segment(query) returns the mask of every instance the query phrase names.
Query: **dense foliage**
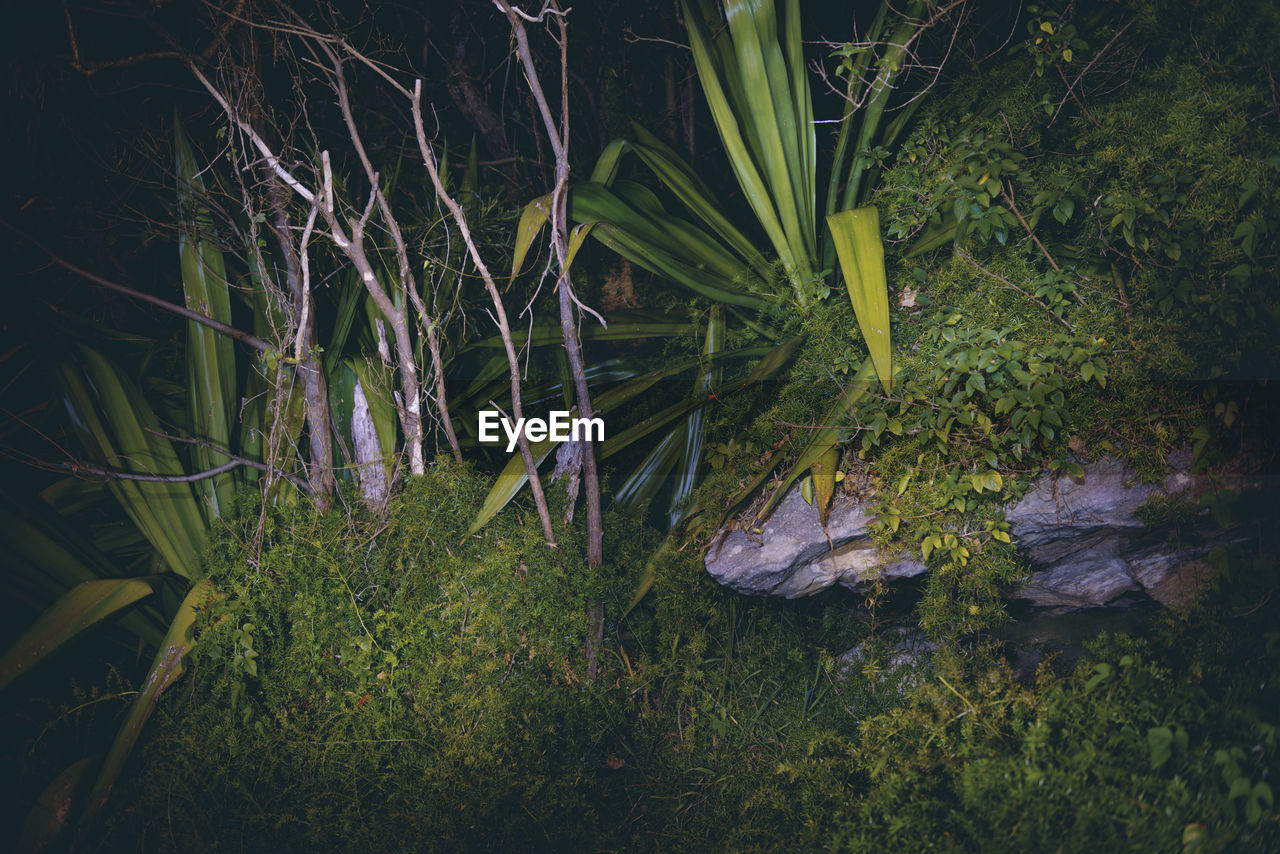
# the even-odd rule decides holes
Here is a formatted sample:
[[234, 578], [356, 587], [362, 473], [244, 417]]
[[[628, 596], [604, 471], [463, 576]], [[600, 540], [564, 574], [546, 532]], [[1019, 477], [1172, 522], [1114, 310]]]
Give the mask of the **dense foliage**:
[[[1277, 725], [1275, 563], [1251, 557], [1197, 617], [1165, 620], [1148, 640], [1101, 639], [1075, 671], [1057, 676], [1047, 665], [1034, 683], [1019, 682], [982, 647], [943, 654], [931, 665], [893, 668], [891, 641], [871, 642], [855, 659], [842, 655], [863, 634], [849, 598], [807, 603], [747, 601], [707, 585], [696, 557], [667, 560], [652, 603], [613, 628], [605, 676], [588, 686], [581, 679], [582, 600], [599, 583], [612, 603], [627, 591], [615, 580], [584, 578], [574, 542], [555, 554], [541, 545], [535, 521], [510, 513], [481, 536], [465, 537], [468, 515], [484, 494], [482, 478], [443, 464], [409, 486], [384, 520], [301, 511], [276, 517], [256, 569], [244, 561], [252, 526], [224, 534], [211, 550], [211, 572], [230, 596], [200, 617], [200, 657], [187, 687], [168, 696], [104, 844], [143, 840], [148, 850], [599, 850], [973, 850], [1002, 847], [1167, 851], [1266, 850], [1280, 841], [1269, 777], [1278, 770]], [[641, 560], [646, 534], [633, 530], [609, 557], [617, 567]]]

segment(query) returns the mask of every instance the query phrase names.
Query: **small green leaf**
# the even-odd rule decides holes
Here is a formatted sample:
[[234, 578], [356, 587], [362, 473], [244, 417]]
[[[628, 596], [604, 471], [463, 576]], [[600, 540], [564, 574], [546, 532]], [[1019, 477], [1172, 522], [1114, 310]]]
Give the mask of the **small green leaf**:
[[1168, 761], [1172, 755], [1173, 734], [1171, 728], [1167, 726], [1149, 728], [1147, 735], [1147, 740], [1150, 753], [1150, 761], [1153, 769], [1158, 769]]

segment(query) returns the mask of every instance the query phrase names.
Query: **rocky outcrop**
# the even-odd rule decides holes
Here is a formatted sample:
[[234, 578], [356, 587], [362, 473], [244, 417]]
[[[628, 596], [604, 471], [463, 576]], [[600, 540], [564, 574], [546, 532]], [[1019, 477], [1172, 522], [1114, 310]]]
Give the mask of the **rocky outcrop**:
[[798, 487], [791, 489], [762, 527], [755, 531], [735, 530], [725, 535], [707, 552], [706, 569], [718, 582], [744, 594], [794, 598], [811, 595], [836, 584], [855, 590], [863, 588], [878, 576], [894, 579], [921, 575], [927, 568], [917, 560], [894, 558], [880, 554], [868, 537], [870, 517], [862, 503], [847, 496], [835, 497], [825, 531], [816, 508], [804, 502]]
[[1183, 537], [1179, 531], [1149, 531], [1136, 511], [1157, 496], [1188, 496], [1195, 485], [1188, 454], [1172, 457], [1162, 484], [1144, 484], [1119, 460], [1107, 458], [1086, 465], [1081, 478], [1042, 476], [1022, 499], [1005, 510], [1011, 536], [1032, 570], [1026, 581], [1010, 593], [1011, 598], [1024, 599], [1039, 607], [1082, 608], [1108, 605], [1128, 593], [1142, 592], [1165, 604], [1179, 604], [1193, 596], [1209, 573], [1205, 561], [1214, 543], [1204, 537]]
[[[1194, 497], [1199, 486], [1189, 467], [1189, 454], [1171, 458], [1163, 484], [1144, 484], [1116, 458], [1085, 465], [1083, 478], [1041, 476], [1028, 494], [1005, 510], [1011, 535], [1031, 570], [1023, 583], [1009, 591], [1010, 598], [1026, 600], [1035, 606], [1059, 609], [1098, 607], [1139, 592], [1164, 604], [1180, 604], [1195, 596], [1212, 574], [1207, 559], [1214, 546], [1227, 542], [1226, 536], [1211, 526], [1194, 526], [1198, 530], [1147, 530], [1137, 510], [1157, 495]], [[791, 489], [769, 519], [756, 531], [735, 530], [725, 535], [706, 553], [706, 569], [718, 582], [745, 594], [796, 597], [811, 595], [837, 584], [853, 590], [863, 589], [878, 576], [889, 581], [921, 575], [927, 569], [918, 559], [881, 554], [868, 535], [869, 516], [864, 503], [843, 494], [835, 499], [825, 531], [815, 508], [804, 502], [798, 487]]]

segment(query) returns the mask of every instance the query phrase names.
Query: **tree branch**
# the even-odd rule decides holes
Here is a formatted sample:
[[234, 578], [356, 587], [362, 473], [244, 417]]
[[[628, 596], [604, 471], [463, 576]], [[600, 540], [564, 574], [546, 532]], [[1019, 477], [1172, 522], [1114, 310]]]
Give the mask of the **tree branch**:
[[269, 343], [258, 337], [176, 304], [112, 281], [74, 265], [6, 221], [0, 219], [0, 224], [27, 240], [48, 256], [51, 262], [93, 283], [158, 307], [239, 341], [261, 352], [269, 352], [273, 349]]
[[[415, 81], [411, 104], [414, 127], [420, 153], [438, 198], [450, 212], [474, 264], [481, 275], [494, 308], [495, 317], [507, 357], [511, 384], [513, 412], [517, 420], [523, 417], [522, 408], [520, 371], [508, 320], [499, 290], [472, 237], [465, 215], [457, 201], [449, 195], [440, 178], [434, 154], [427, 140], [421, 109], [421, 78]], [[519, 430], [517, 440], [547, 545], [557, 545], [544, 491], [537, 473], [537, 465], [524, 432]]]

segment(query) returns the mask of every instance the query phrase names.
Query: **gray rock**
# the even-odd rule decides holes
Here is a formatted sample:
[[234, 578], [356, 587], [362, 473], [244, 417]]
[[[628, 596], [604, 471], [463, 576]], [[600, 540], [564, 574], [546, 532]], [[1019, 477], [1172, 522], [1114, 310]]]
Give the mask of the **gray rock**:
[[791, 488], [758, 533], [739, 530], [729, 532], [709, 549], [705, 561], [708, 572], [720, 583], [745, 594], [781, 596], [791, 598], [811, 595], [838, 583], [851, 589], [862, 589], [879, 576], [894, 579], [923, 574], [925, 565], [913, 560], [885, 560], [868, 537], [870, 518], [863, 503], [843, 495], [835, 497], [825, 532], [816, 508], [804, 502], [798, 487]]
[[[1166, 606], [1191, 603], [1214, 575], [1207, 557], [1212, 546], [1229, 542], [1225, 534], [1205, 527], [1184, 538], [1170, 531], [1148, 532], [1138, 517], [1138, 508], [1158, 494], [1189, 499], [1208, 487], [1190, 472], [1190, 454], [1180, 453], [1170, 458], [1163, 484], [1143, 484], [1119, 460], [1108, 458], [1085, 465], [1082, 479], [1042, 475], [1023, 498], [1005, 510], [1012, 539], [1029, 565], [1030, 575], [1009, 594], [1039, 607], [1065, 610], [1121, 604], [1126, 594], [1141, 592]], [[817, 510], [803, 501], [798, 487], [792, 487], [758, 533], [739, 530], [724, 535], [705, 555], [706, 570], [720, 583], [745, 594], [796, 597], [812, 595], [836, 584], [862, 591], [878, 578], [893, 580], [918, 576], [927, 570], [920, 561], [883, 555], [869, 538], [869, 517], [864, 503], [842, 494], [834, 499], [827, 530], [823, 530]], [[1247, 492], [1264, 487], [1262, 479], [1237, 477], [1231, 484]]]
[[1060, 539], [1068, 532], [1081, 530], [1128, 529], [1142, 528], [1142, 524], [1135, 516], [1135, 511], [1160, 489], [1156, 486], [1136, 483], [1136, 478], [1117, 459], [1105, 459], [1084, 466], [1085, 473], [1079, 482], [1070, 478], [1045, 475], [1039, 478], [1030, 492], [1006, 511], [1006, 519], [1010, 524], [1012, 533], [1027, 548], [1036, 548]]
[[1079, 479], [1042, 475], [1028, 494], [1005, 511], [1012, 538], [1034, 571], [1012, 595], [1042, 607], [1075, 608], [1107, 605], [1126, 593], [1142, 591], [1152, 595], [1167, 588], [1166, 578], [1184, 564], [1203, 557], [1203, 549], [1187, 550], [1175, 542], [1152, 542], [1135, 511], [1157, 494], [1175, 495], [1194, 486], [1184, 454], [1170, 460], [1169, 472], [1163, 485], [1143, 484], [1119, 460], [1106, 458], [1084, 466], [1084, 476]]

